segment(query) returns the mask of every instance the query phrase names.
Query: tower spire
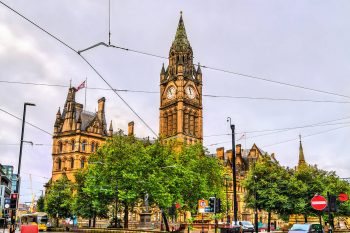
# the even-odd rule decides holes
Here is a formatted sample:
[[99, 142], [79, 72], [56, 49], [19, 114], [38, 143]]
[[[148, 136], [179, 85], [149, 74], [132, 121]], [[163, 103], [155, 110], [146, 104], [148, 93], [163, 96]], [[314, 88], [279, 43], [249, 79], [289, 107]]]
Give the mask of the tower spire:
[[299, 135], [300, 144], [299, 147], [299, 154], [298, 167], [303, 166], [301, 165], [306, 165], [304, 154], [301, 140], [301, 135]]
[[175, 36], [175, 38], [172, 45], [174, 46], [176, 50], [186, 49], [190, 44], [188, 39], [187, 36], [183, 19], [182, 14], [182, 10], [180, 13], [180, 17], [177, 29]]

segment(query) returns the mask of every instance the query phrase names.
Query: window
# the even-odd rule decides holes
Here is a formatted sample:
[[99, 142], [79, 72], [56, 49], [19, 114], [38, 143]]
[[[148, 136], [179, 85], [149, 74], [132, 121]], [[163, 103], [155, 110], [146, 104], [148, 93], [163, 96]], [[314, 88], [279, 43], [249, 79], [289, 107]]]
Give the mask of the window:
[[72, 140], [71, 143], [71, 151], [74, 151], [75, 149], [75, 140]]
[[86, 150], [86, 145], [87, 143], [85, 139], [82, 143], [82, 151], [85, 152]]
[[74, 159], [72, 156], [70, 159], [70, 168], [73, 169], [74, 167]]
[[91, 144], [91, 152], [94, 152], [95, 150], [95, 143], [93, 141]]
[[60, 158], [59, 158], [57, 162], [58, 164], [58, 170], [61, 170], [62, 166], [62, 162]]
[[60, 140], [58, 143], [58, 152], [61, 153], [62, 153], [63, 149], [63, 144]]
[[84, 168], [85, 164], [85, 158], [81, 158], [80, 163], [80, 167], [83, 168]]

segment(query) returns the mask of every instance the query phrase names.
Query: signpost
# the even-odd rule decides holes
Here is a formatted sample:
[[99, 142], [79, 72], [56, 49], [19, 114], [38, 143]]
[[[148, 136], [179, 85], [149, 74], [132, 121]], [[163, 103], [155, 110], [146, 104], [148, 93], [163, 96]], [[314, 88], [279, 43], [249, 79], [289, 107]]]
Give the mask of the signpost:
[[204, 199], [200, 199], [199, 201], [198, 199], [198, 211], [199, 213], [203, 213], [207, 212], [205, 210], [208, 205], [208, 201]]
[[323, 196], [319, 195], [315, 195], [311, 200], [311, 204], [312, 208], [314, 208], [316, 210], [320, 210], [320, 211], [326, 208], [327, 206], [327, 201]]
[[344, 202], [348, 200], [349, 198], [347, 194], [343, 193], [341, 193], [341, 195], [340, 193], [338, 197], [341, 202]]
[[208, 205], [208, 201], [203, 198], [203, 199], [198, 200], [198, 212], [201, 213], [202, 221], [202, 232], [200, 233], [204, 233], [204, 218], [203, 213], [205, 213], [206, 208]]

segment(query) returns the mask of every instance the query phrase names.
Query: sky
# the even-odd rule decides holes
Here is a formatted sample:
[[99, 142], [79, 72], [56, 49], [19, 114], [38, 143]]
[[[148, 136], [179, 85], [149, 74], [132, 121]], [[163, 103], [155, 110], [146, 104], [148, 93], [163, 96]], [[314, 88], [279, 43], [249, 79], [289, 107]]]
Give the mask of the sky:
[[[349, 139], [350, 135], [350, 81], [350, 45], [350, 2], [346, 0], [331, 1], [319, 0], [302, 1], [286, 0], [220, 0], [216, 1], [202, 0], [162, 0], [127, 1], [111, 0], [110, 18], [111, 44], [130, 49], [166, 57], [174, 38], [181, 10], [188, 38], [193, 49], [195, 63], [230, 72], [225, 72], [202, 67], [204, 95], [229, 96], [229, 98], [203, 96], [204, 144], [212, 154], [219, 147], [231, 149], [231, 130], [226, 118], [230, 116], [236, 127], [236, 143], [241, 143], [243, 148], [249, 148], [255, 143], [266, 152], [273, 153], [283, 166], [293, 167], [297, 165], [299, 149], [299, 134], [301, 135], [306, 161], [322, 169], [336, 171], [340, 177], [350, 177]], [[40, 195], [44, 183], [50, 178], [52, 170], [52, 136], [55, 117], [58, 108], [64, 105], [69, 85], [77, 87], [87, 78], [88, 88], [109, 88], [106, 84], [79, 55], [10, 10], [5, 4], [19, 12], [75, 50], [81, 50], [100, 42], [108, 43], [109, 15], [108, 0], [73, 1], [33, 0], [0, 0], [0, 163], [13, 165], [17, 169], [22, 121], [6, 113], [22, 118], [24, 102], [36, 103], [35, 107], [28, 106], [26, 120], [49, 133], [39, 130], [27, 124], [25, 128], [24, 140], [31, 141], [34, 145], [24, 144], [21, 170], [22, 184], [21, 201], [31, 201], [32, 189], [36, 196]], [[158, 92], [161, 67], [169, 63], [166, 59], [118, 49], [100, 46], [81, 53], [107, 82], [115, 89], [154, 92]], [[127, 130], [127, 123], [134, 120], [136, 137], [155, 137], [152, 133], [122, 101], [110, 90], [86, 89], [86, 111], [97, 111], [97, 101], [101, 96], [106, 98], [106, 122], [113, 122], [114, 129]], [[159, 93], [118, 92], [124, 99], [157, 134], [159, 129]], [[76, 93], [77, 102], [85, 103], [85, 89]], [[274, 100], [270, 99], [313, 100], [309, 101]], [[271, 83], [251, 76], [276, 81]], [[50, 85], [19, 84], [18, 82]], [[279, 83], [293, 84], [288, 86]]]

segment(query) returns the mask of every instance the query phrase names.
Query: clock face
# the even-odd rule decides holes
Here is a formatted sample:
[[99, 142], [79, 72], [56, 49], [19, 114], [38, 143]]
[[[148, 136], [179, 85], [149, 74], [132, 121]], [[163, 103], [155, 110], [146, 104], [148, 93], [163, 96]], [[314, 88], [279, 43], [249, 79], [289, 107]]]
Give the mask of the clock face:
[[194, 88], [190, 86], [187, 86], [185, 89], [185, 91], [187, 95], [190, 99], [194, 99], [196, 95]]
[[174, 86], [172, 86], [167, 89], [167, 93], [166, 94], [168, 99], [173, 99], [175, 97], [176, 89]]

